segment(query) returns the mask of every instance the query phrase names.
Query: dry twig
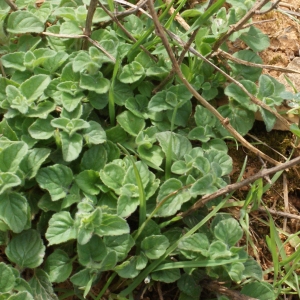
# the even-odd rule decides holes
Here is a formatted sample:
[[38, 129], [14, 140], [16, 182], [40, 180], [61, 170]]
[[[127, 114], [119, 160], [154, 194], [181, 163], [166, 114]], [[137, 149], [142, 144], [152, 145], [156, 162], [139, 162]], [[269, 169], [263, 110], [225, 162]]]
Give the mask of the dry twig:
[[13, 11], [17, 11], [18, 9], [18, 8], [15, 3], [9, 0], [4, 0], [11, 8]]
[[[84, 35], [88, 37], [90, 37], [91, 33], [92, 26], [92, 22], [94, 14], [95, 13], [98, 2], [98, 0], [91, 0], [90, 3], [88, 10], [86, 21], [86, 23], [84, 31]], [[82, 48], [83, 50], [87, 50], [88, 46], [88, 38], [85, 38], [84, 42], [83, 40]]]

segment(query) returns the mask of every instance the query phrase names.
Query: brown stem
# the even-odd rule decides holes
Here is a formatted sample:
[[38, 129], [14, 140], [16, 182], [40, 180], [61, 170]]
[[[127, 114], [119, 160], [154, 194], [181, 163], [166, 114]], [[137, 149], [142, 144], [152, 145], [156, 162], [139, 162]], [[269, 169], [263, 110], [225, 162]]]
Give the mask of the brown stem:
[[[92, 28], [92, 22], [93, 18], [98, 2], [98, 0], [90, 0], [90, 4], [88, 10], [86, 21], [86, 23], [84, 31], [84, 35], [88, 37], [90, 37]], [[83, 50], [87, 50], [88, 46], [88, 42], [89, 42], [87, 38], [83, 41], [82, 48]]]
[[6, 3], [10, 6], [13, 11], [17, 11], [18, 9], [18, 8], [15, 3], [14, 3], [9, 0], [5, 0]]

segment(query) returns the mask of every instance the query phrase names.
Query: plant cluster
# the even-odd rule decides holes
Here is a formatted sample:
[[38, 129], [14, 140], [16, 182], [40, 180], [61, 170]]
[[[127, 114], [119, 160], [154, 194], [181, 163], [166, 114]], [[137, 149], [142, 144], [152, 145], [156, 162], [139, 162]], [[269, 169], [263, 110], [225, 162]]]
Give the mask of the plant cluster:
[[[274, 299], [278, 296], [270, 284], [263, 282], [261, 266], [238, 244], [244, 232], [239, 222], [228, 213], [219, 212], [230, 196], [216, 198], [198, 210], [184, 217], [179, 215], [188, 209], [200, 198], [227, 186], [232, 164], [224, 138], [232, 138], [233, 131], [227, 126], [226, 119], [241, 138], [253, 127], [255, 111], [260, 111], [266, 124], [267, 130], [271, 130], [276, 120], [272, 110], [283, 101], [284, 86], [271, 77], [262, 74], [262, 69], [228, 60], [228, 65], [218, 63], [218, 58], [210, 56], [216, 51], [215, 46], [237, 22], [250, 12], [255, 2], [230, 0], [224, 1], [220, 0], [211, 6], [206, 3], [186, 10], [187, 0], [166, 4], [162, 1], [155, 2], [161, 23], [168, 32], [177, 38], [170, 41], [174, 57], [181, 57], [180, 70], [192, 88], [206, 101], [212, 101], [223, 93], [229, 97], [229, 103], [217, 109], [224, 123], [207, 107], [197, 104], [191, 91], [174, 71], [167, 49], [155, 31], [155, 25], [146, 10], [140, 15], [125, 1], [55, 0], [38, 3], [34, 0], [0, 1], [0, 37], [1, 49], [0, 106], [3, 117], [0, 126], [0, 243], [5, 254], [0, 263], [0, 298], [24, 300], [37, 299], [58, 299], [56, 287], [69, 280], [74, 286], [74, 291], [62, 293], [60, 299], [71, 295], [100, 299], [112, 282], [120, 282], [119, 287], [109, 295], [110, 299], [127, 299], [140, 283], [149, 286], [155, 282], [176, 283], [180, 292], [179, 299], [200, 299], [202, 290], [201, 281], [209, 278], [227, 282], [229, 287], [235, 283], [242, 284], [242, 294], [261, 299]], [[250, 49], [233, 53], [233, 58], [258, 64], [263, 63], [257, 53], [269, 46], [269, 38], [253, 26], [246, 26], [230, 35], [229, 40], [242, 39]], [[186, 32], [177, 21], [178, 12], [182, 12], [181, 17], [191, 28]], [[180, 46], [188, 40], [194, 52]], [[97, 283], [102, 290], [95, 296], [93, 288]], [[177, 7], [171, 17], [168, 13], [172, 5]], [[239, 82], [240, 86], [228, 81], [228, 76]], [[225, 41], [220, 45], [223, 51], [228, 50]], [[153, 90], [162, 82], [160, 90], [153, 94]], [[217, 71], [211, 63], [217, 64], [221, 72]], [[218, 300], [230, 298], [218, 295]], [[190, 33], [196, 36], [189, 41]]]

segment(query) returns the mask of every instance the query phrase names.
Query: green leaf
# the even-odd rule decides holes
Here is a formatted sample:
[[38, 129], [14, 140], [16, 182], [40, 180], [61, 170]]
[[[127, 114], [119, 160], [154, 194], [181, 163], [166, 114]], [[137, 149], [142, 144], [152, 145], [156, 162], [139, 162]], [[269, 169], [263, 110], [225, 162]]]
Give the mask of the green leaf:
[[7, 101], [10, 106], [10, 107], [1, 106], [4, 108], [10, 108], [15, 109], [22, 113], [22, 114], [26, 114], [28, 110], [29, 106], [29, 103], [27, 103], [27, 99], [20, 93], [19, 89], [14, 86], [10, 85], [6, 86]]
[[[182, 204], [190, 200], [191, 196], [188, 190], [183, 188], [182, 182], [175, 178], [171, 178], [166, 181], [161, 185], [157, 198], [157, 204], [161, 205], [155, 216], [159, 216], [164, 217], [173, 215], [180, 209]], [[164, 201], [164, 203], [160, 204], [161, 201]]]
[[1, 59], [2, 63], [5, 68], [12, 68], [16, 70], [18, 70], [22, 72], [26, 70], [26, 68], [23, 63], [24, 63], [24, 59], [25, 53], [23, 52], [16, 52], [12, 53], [8, 53], [8, 54], [2, 56]]
[[95, 145], [91, 147], [91, 148], [84, 152], [81, 162], [81, 168], [84, 170], [93, 170], [98, 172], [102, 169], [103, 169], [107, 161], [107, 152], [104, 146], [102, 145]]
[[61, 101], [63, 105], [64, 108], [69, 112], [71, 112], [75, 110], [78, 106], [81, 101], [84, 97], [84, 94], [81, 92], [77, 93], [76, 95], [72, 95], [68, 93], [64, 92], [62, 92], [61, 97]]
[[115, 236], [129, 233], [129, 226], [125, 220], [120, 217], [113, 215], [103, 213], [101, 225], [99, 227], [95, 228], [95, 234], [97, 234], [100, 236]]
[[232, 280], [232, 281], [239, 282], [242, 280], [242, 275], [245, 268], [243, 264], [240, 262], [235, 263], [229, 264], [224, 266], [229, 275]]
[[95, 195], [99, 194], [100, 190], [99, 186], [101, 185], [100, 177], [98, 172], [91, 170], [86, 170], [80, 173], [75, 177], [75, 181], [79, 187], [83, 192], [91, 195]]
[[[247, 96], [245, 92], [239, 87], [236, 84], [232, 83], [225, 88], [224, 93], [229, 97], [231, 97], [236, 101], [240, 103], [245, 108], [255, 112], [257, 111], [257, 106], [251, 101], [249, 96]], [[249, 92], [253, 95], [256, 95], [257, 91], [257, 88], [255, 83], [249, 80], [240, 80], [240, 82], [247, 90]]]
[[259, 52], [264, 50], [269, 47], [270, 43], [269, 37], [263, 33], [257, 28], [253, 26], [251, 26], [248, 32], [242, 33], [239, 38], [243, 41], [255, 52]]
[[[259, 107], [259, 112], [260, 112], [264, 122], [265, 123], [267, 132], [270, 132], [273, 128], [276, 122], [277, 118], [272, 113], [261, 107]], [[274, 111], [276, 111], [275, 108]]]
[[107, 254], [99, 265], [96, 265], [97, 269], [103, 271], [114, 270], [112, 269], [116, 266], [117, 260], [117, 255], [115, 251], [111, 251], [107, 253]]
[[0, 195], [0, 217], [10, 228], [13, 232], [18, 233], [22, 232], [25, 228], [28, 221], [28, 213], [29, 207], [26, 198], [17, 193], [13, 192], [11, 193], [7, 193]]
[[156, 136], [164, 153], [167, 154], [168, 152], [169, 143], [171, 136], [172, 138], [172, 159], [176, 161], [182, 159], [186, 153], [190, 152], [192, 148], [192, 146], [189, 140], [185, 137], [179, 134], [173, 133], [167, 131], [165, 132], [161, 132], [156, 134]]
[[22, 94], [26, 97], [28, 101], [33, 101], [39, 98], [43, 93], [49, 84], [51, 80], [50, 76], [39, 74], [41, 75], [36, 75], [31, 77], [20, 85], [20, 90]]
[[84, 268], [86, 269], [81, 270], [75, 274], [70, 278], [70, 281], [75, 285], [83, 288], [87, 287], [90, 281], [93, 280], [92, 272], [94, 272], [95, 271], [90, 269]]
[[126, 261], [116, 267], [115, 266], [115, 270], [120, 277], [123, 278], [132, 278], [136, 277], [139, 273], [140, 271], [141, 270], [137, 269], [138, 259], [135, 255], [135, 257], [130, 257], [129, 260]]
[[83, 245], [77, 244], [77, 250], [79, 263], [84, 266], [89, 267], [93, 267], [94, 264], [103, 260], [107, 253], [106, 247], [102, 240], [99, 236], [95, 235], [89, 240], [89, 242]]
[[263, 274], [262, 269], [260, 265], [257, 261], [252, 258], [249, 258], [244, 264], [245, 269], [243, 272], [243, 278], [253, 278], [259, 281], [262, 281], [263, 279]]
[[184, 238], [179, 241], [178, 248], [181, 250], [196, 252], [200, 253], [205, 256], [208, 256], [208, 250], [210, 243], [206, 235], [202, 233], [196, 233]]
[[161, 282], [170, 283], [177, 281], [181, 276], [180, 271], [180, 270], [175, 268], [175, 269], [164, 270], [158, 271], [151, 273], [151, 276], [153, 280]]
[[72, 260], [71, 260], [66, 252], [60, 249], [55, 249], [54, 252], [49, 255], [45, 263], [45, 271], [49, 274], [49, 281], [58, 283], [66, 281], [69, 277], [72, 271]]
[[6, 248], [5, 252], [10, 261], [15, 263], [22, 268], [35, 268], [39, 266], [43, 262], [43, 258], [45, 254], [45, 247], [41, 238], [38, 232], [33, 229], [28, 229], [30, 230], [23, 231], [19, 234], [13, 237]]
[[14, 287], [16, 278], [15, 279], [14, 273], [11, 267], [10, 267], [6, 264], [2, 262], [0, 262], [0, 275], [1, 273], [0, 280], [0, 293], [10, 292]]
[[147, 237], [142, 241], [141, 246], [141, 248], [149, 259], [157, 259], [162, 256], [165, 252], [169, 245], [169, 240], [163, 235], [155, 235]]
[[124, 260], [127, 256], [130, 250], [134, 245], [135, 243], [131, 235], [129, 234], [122, 234], [124, 235], [116, 236], [104, 236], [103, 239], [105, 245], [108, 251], [115, 251], [117, 255], [117, 260], [120, 261]]
[[136, 95], [135, 97], [131, 97], [127, 99], [125, 103], [125, 107], [135, 115], [138, 117], [145, 119], [148, 117], [148, 102], [149, 102], [147, 97], [142, 95]]
[[211, 243], [209, 248], [208, 251], [209, 255], [211, 259], [216, 260], [220, 258], [230, 258], [233, 254], [228, 250], [228, 246], [223, 242], [218, 240]]
[[54, 214], [49, 221], [49, 226], [46, 232], [46, 237], [49, 242], [49, 245], [58, 244], [62, 243], [69, 240], [77, 238], [76, 237], [76, 229], [74, 225], [74, 221], [71, 217], [69, 212], [63, 211]]
[[106, 133], [99, 123], [94, 121], [90, 121], [88, 122], [90, 126], [83, 131], [83, 133], [82, 133], [84, 138], [88, 144], [95, 144], [95, 145], [104, 143], [107, 139], [106, 138]]
[[29, 134], [35, 139], [39, 139], [44, 140], [48, 139], [52, 137], [54, 133], [54, 129], [51, 125], [51, 121], [53, 120], [53, 117], [49, 115], [46, 119], [37, 119], [28, 129]]
[[[236, 105], [236, 106], [225, 105], [218, 108], [218, 110], [224, 118], [228, 118], [230, 120], [230, 124], [243, 136], [248, 133], [248, 132], [253, 126], [255, 120], [255, 116], [253, 112], [245, 109], [241, 106]], [[228, 132], [221, 123], [218, 123], [217, 126], [218, 129], [222, 135], [226, 136], [230, 135]]]
[[29, 12], [25, 11], [15, 11], [17, 12], [12, 12], [9, 16], [7, 26], [7, 31], [16, 34], [20, 34], [29, 32], [34, 33], [39, 33], [44, 31], [44, 24], [33, 14]]
[[137, 81], [143, 77], [145, 73], [145, 71], [142, 65], [139, 63], [135, 61], [133, 61], [133, 62], [125, 66], [122, 71], [119, 77], [119, 80], [123, 83], [133, 83]]
[[229, 219], [223, 220], [218, 223], [215, 227], [214, 230], [214, 234], [216, 238], [223, 241], [229, 246], [233, 246], [241, 239], [243, 235], [243, 231], [238, 223], [235, 219], [231, 218]]
[[241, 293], [250, 297], [255, 298], [262, 300], [276, 300], [277, 296], [275, 292], [273, 287], [268, 283], [260, 281], [261, 282], [251, 282], [244, 285], [241, 291]]
[[46, 59], [43, 64], [43, 67], [47, 70], [52, 74], [66, 62], [69, 56], [66, 52], [62, 51], [59, 51], [55, 53], [55, 55]]
[[1, 151], [0, 156], [0, 171], [3, 172], [13, 172], [17, 171], [22, 160], [26, 154], [28, 150], [28, 146], [23, 142], [15, 142], [10, 145]]
[[41, 188], [48, 190], [50, 194], [53, 202], [54, 201], [64, 198], [67, 194], [71, 183], [73, 178], [72, 170], [64, 165], [57, 164], [55, 165], [40, 169], [37, 174], [36, 179], [39, 184]]
[[104, 184], [110, 188], [114, 190], [117, 190], [121, 188], [125, 176], [125, 172], [123, 168], [115, 163], [110, 163], [106, 165], [105, 165], [104, 169], [100, 171], [100, 177]]
[[198, 105], [197, 105], [195, 114], [194, 115], [195, 121], [198, 127], [199, 126], [203, 126], [208, 125], [211, 127], [212, 127], [216, 124], [217, 120], [216, 118], [209, 110], [202, 106]]
[[12, 173], [4, 173], [0, 172], [0, 194], [4, 193], [7, 190], [13, 187], [17, 186], [21, 184], [21, 180], [19, 177]]
[[110, 81], [99, 74], [97, 75], [99, 76], [92, 76], [88, 74], [81, 73], [80, 76], [80, 81], [79, 86], [83, 89], [93, 91], [97, 93], [98, 94], [103, 94], [107, 92], [108, 92], [110, 85]]
[[259, 79], [259, 90], [257, 96], [259, 99], [263, 100], [264, 97], [269, 97], [273, 95], [275, 91], [275, 86], [273, 82], [269, 76], [265, 75], [261, 75]]
[[[248, 66], [240, 64], [235, 63], [228, 61], [228, 64], [231, 66], [233, 75], [237, 77], [242, 77], [253, 82], [257, 81], [262, 72], [262, 68]], [[263, 63], [262, 59], [256, 54], [250, 50], [242, 50], [233, 54], [234, 57], [240, 59], [250, 62], [261, 64]]]
[[202, 288], [194, 278], [193, 276], [187, 274], [183, 274], [177, 282], [177, 285], [180, 291], [184, 293], [190, 297], [186, 299], [194, 300], [199, 299], [199, 298]]
[[214, 178], [212, 174], [206, 174], [206, 175], [197, 180], [192, 186], [190, 190], [190, 193], [194, 196], [200, 195], [204, 195], [211, 194], [218, 190], [218, 187], [216, 186]]
[[127, 218], [129, 216], [136, 210], [139, 204], [139, 197], [138, 199], [139, 191], [137, 185], [129, 184], [127, 184], [122, 187], [121, 195], [118, 199], [117, 208], [117, 214], [121, 217]]
[[215, 163], [220, 167], [222, 171], [221, 176], [227, 175], [228, 174], [232, 172], [232, 158], [224, 152], [213, 149], [212, 150], [208, 150], [205, 154], [204, 157], [208, 159], [211, 164], [214, 162]]
[[20, 169], [24, 172], [26, 178], [30, 179], [36, 176], [37, 173], [40, 167], [50, 154], [51, 150], [50, 149], [42, 148], [35, 148], [28, 151], [28, 152], [22, 161], [20, 165]]
[[136, 136], [137, 136], [139, 132], [143, 130], [145, 126], [145, 122], [144, 119], [138, 117], [131, 112], [129, 111], [124, 111], [124, 112], [120, 114], [117, 116], [117, 120], [121, 127], [127, 132], [131, 135]]
[[69, 133], [64, 132], [60, 132], [62, 147], [63, 159], [67, 162], [73, 161], [74, 160], [78, 157], [81, 152], [82, 148], [82, 137], [79, 133], [75, 133], [72, 135], [67, 134]]
[[43, 300], [41, 299], [54, 300], [58, 300], [58, 298], [54, 292], [52, 286], [52, 285], [47, 274], [47, 273], [40, 269], [36, 269], [33, 276], [30, 280], [29, 283], [30, 287], [31, 286], [33, 293], [34, 299]]

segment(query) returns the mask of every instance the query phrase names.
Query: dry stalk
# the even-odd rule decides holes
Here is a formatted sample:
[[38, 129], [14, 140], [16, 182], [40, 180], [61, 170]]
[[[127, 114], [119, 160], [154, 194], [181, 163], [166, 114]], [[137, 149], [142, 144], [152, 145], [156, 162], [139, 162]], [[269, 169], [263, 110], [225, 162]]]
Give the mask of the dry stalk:
[[[88, 10], [86, 21], [85, 29], [84, 30], [84, 34], [86, 37], [90, 37], [92, 28], [92, 22], [94, 14], [95, 13], [98, 2], [98, 0], [91, 0], [90, 3]], [[82, 45], [82, 50], [87, 50], [88, 46], [88, 38], [85, 38]]]

